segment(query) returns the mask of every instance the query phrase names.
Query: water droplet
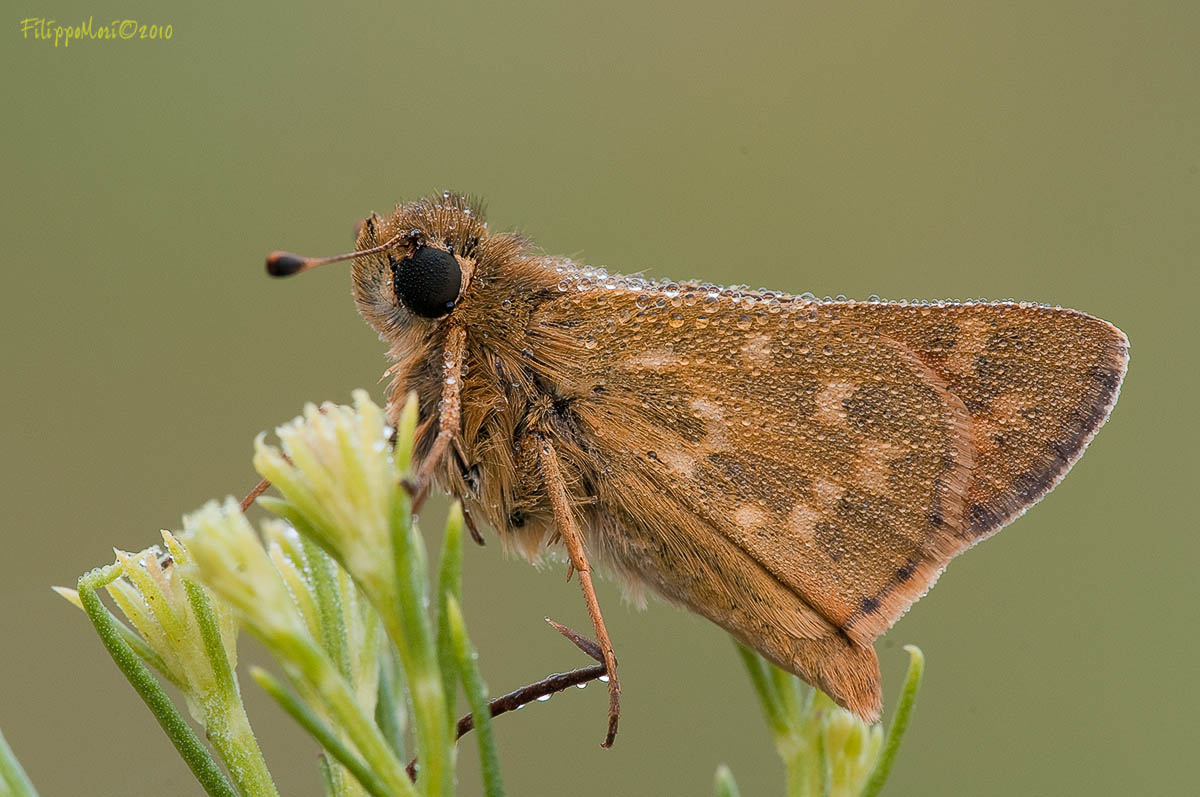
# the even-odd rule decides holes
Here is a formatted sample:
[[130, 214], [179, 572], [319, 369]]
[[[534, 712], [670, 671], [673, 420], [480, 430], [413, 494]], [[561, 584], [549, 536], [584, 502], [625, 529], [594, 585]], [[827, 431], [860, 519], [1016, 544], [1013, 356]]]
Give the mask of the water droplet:
[[610, 678], [606, 675], [602, 675], [598, 677], [598, 680], [603, 683], [608, 683]]
[[736, 325], [740, 329], [745, 330], [751, 328], [752, 321], [750, 316], [742, 313], [738, 318]]
[[683, 323], [683, 318], [682, 314], [678, 313], [673, 313], [669, 320], [669, 324], [672, 328], [676, 328], [680, 327]]
[[550, 700], [551, 696], [550, 694], [545, 694], [537, 697], [536, 700], [539, 702], [546, 702]]
[[822, 350], [823, 354], [829, 356], [827, 355], [832, 355], [833, 351], [831, 345], [825, 345]]
[[558, 283], [557, 287], [560, 292], [564, 292], [568, 290], [570, 284], [569, 281], [564, 279]]
[[587, 336], [584, 341], [585, 348], [590, 350], [595, 348], [597, 344], [596, 339], [592, 336]]

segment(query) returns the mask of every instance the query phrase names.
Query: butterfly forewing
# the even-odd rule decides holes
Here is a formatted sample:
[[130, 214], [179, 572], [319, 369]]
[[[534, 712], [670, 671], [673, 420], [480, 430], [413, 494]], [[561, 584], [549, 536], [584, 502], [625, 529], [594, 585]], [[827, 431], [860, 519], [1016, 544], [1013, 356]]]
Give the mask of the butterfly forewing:
[[853, 641], [868, 645], [929, 588], [950, 558], [1022, 512], [1060, 479], [1107, 416], [1124, 372], [1127, 343], [1112, 325], [1073, 311], [1013, 303], [906, 305], [891, 303], [821, 302], [697, 285], [662, 284], [567, 273], [560, 297], [541, 304], [534, 326], [542, 359], [558, 390], [570, 399], [596, 460], [607, 463], [612, 503], [643, 507], [666, 501], [679, 510], [681, 521], [706, 524]]

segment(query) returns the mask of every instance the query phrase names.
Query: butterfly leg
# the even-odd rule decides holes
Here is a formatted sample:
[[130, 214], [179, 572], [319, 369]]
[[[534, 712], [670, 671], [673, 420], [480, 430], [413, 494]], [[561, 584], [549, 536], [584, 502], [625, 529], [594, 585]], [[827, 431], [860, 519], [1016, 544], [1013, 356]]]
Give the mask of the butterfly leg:
[[255, 486], [240, 502], [240, 507], [242, 512], [246, 512], [262, 494], [271, 487], [271, 482], [266, 479], [262, 479]]
[[461, 375], [466, 339], [466, 331], [463, 327], [455, 326], [448, 331], [443, 352], [442, 392], [438, 420], [438, 433], [414, 480], [410, 486], [410, 491], [413, 496], [412, 511], [417, 512], [427, 496], [434, 472], [445, 456], [459, 431], [461, 418]]
[[538, 440], [540, 466], [553, 512], [557, 529], [566, 547], [571, 565], [579, 575], [579, 582], [603, 657], [608, 678], [609, 700], [608, 728], [602, 747], [611, 747], [616, 736], [620, 710], [620, 687], [617, 672], [617, 662], [593, 586], [582, 533], [574, 517], [556, 452], [549, 440]]

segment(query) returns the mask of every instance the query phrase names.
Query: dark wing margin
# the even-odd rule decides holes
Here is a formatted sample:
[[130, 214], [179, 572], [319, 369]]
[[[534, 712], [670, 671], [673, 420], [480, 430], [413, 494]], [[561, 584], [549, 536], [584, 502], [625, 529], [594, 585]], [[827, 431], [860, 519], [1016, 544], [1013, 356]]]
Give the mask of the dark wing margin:
[[[1076, 311], [1031, 307], [1024, 324], [996, 323], [974, 337], [979, 352], [958, 362], [969, 362], [969, 372], [945, 372], [954, 394], [960, 396], [970, 416], [975, 458], [960, 523], [935, 529], [920, 553], [901, 567], [881, 594], [864, 598], [860, 609], [844, 627], [851, 637], [866, 644], [885, 631], [931, 587], [951, 559], [1019, 517], [1058, 484], [1083, 453], [1114, 408], [1128, 364], [1129, 343], [1125, 335], [1111, 324]], [[915, 347], [916, 352], [934, 367], [945, 366], [947, 360]], [[909, 335], [909, 342], [928, 338]]]

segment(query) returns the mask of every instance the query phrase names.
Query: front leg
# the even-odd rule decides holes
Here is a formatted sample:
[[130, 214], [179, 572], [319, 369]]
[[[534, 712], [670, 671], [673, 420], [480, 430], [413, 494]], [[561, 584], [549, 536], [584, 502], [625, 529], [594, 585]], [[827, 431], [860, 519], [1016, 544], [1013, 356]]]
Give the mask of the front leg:
[[460, 430], [461, 416], [461, 395], [462, 367], [465, 350], [466, 336], [465, 327], [453, 326], [448, 330], [443, 351], [442, 390], [438, 422], [438, 433], [413, 482], [409, 487], [413, 497], [412, 512], [417, 512], [427, 496], [434, 472], [441, 462]]
[[535, 443], [539, 448], [539, 462], [545, 486], [552, 508], [558, 532], [565, 544], [571, 565], [579, 575], [579, 581], [602, 654], [608, 678], [609, 698], [609, 710], [608, 727], [603, 747], [611, 747], [616, 736], [620, 710], [620, 689], [615, 654], [600, 610], [591, 579], [591, 569], [586, 554], [583, 536], [574, 518], [557, 454], [552, 444], [548, 440], [539, 437]]

